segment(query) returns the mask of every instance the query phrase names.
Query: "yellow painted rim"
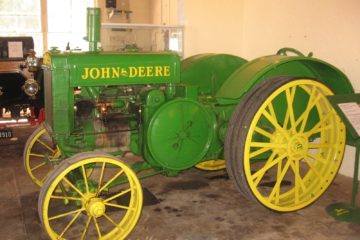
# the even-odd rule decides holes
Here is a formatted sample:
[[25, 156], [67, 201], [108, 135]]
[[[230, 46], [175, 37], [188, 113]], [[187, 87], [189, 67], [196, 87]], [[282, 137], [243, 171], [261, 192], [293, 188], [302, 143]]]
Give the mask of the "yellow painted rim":
[[[281, 86], [267, 98], [257, 111], [249, 127], [244, 150], [244, 169], [246, 178], [251, 191], [260, 203], [273, 210], [286, 212], [300, 209], [310, 204], [320, 197], [335, 177], [341, 164], [345, 146], [345, 127], [327, 99], [326, 95], [333, 95], [332, 91], [322, 83], [306, 79], [292, 81]], [[281, 96], [285, 103], [286, 111], [283, 115], [283, 123], [279, 122], [281, 113], [274, 111], [274, 104]], [[301, 113], [295, 114], [299, 101], [303, 101], [304, 95], [308, 102]], [[266, 177], [271, 171], [275, 179], [272, 186], [263, 186]], [[317, 116], [318, 122], [311, 124], [309, 114]], [[271, 124], [272, 131], [263, 126], [264, 121]], [[256, 161], [261, 156], [266, 156], [262, 161]]]
[[[37, 185], [41, 187], [48, 176], [48, 174], [40, 175], [36, 172], [42, 168], [47, 167], [50, 163], [46, 162], [45, 159], [46, 157], [51, 158], [58, 158], [61, 154], [60, 150], [57, 145], [55, 148], [40, 140], [40, 139], [44, 134], [48, 134], [45, 128], [41, 127], [39, 131], [39, 129], [35, 130], [38, 131], [32, 139], [28, 139], [31, 141], [26, 145], [25, 154], [25, 168], [27, 172], [30, 177]], [[42, 152], [34, 152], [33, 150], [35, 145], [42, 145]], [[42, 158], [44, 161], [43, 161], [34, 166], [32, 163], [37, 160]], [[51, 168], [46, 172], [49, 173], [52, 168]]]
[[202, 170], [209, 171], [213, 171], [220, 170], [225, 168], [225, 160], [219, 159], [215, 160], [210, 160], [204, 161], [200, 163], [198, 163], [195, 167]]
[[[80, 230], [82, 234], [87, 232], [92, 224], [94, 226], [93, 230], [97, 233], [99, 239], [123, 239], [130, 233], [137, 223], [141, 213], [143, 201], [142, 189], [139, 181], [134, 172], [125, 164], [115, 159], [104, 157], [92, 157], [75, 162], [55, 177], [47, 190], [43, 201], [42, 214], [43, 224], [51, 239], [65, 239], [66, 233], [70, 229], [72, 224], [77, 221], [80, 215], [85, 216], [86, 220]], [[75, 196], [61, 196], [58, 192], [59, 183], [67, 183], [68, 179], [68, 174], [75, 169], [82, 169], [84, 181], [87, 189], [84, 193], [74, 185], [67, 185], [75, 191]], [[118, 177], [126, 177], [129, 184], [129, 188], [110, 196], [111, 195], [102, 196], [101, 193], [107, 191], [107, 186], [112, 182], [112, 178], [107, 182], [102, 182], [102, 176], [105, 176], [109, 163], [112, 170], [116, 169], [117, 174], [114, 174], [114, 180]], [[85, 167], [86, 164], [101, 164], [99, 179], [100, 184], [97, 188], [96, 193], [90, 191], [89, 183], [89, 178], [85, 176], [84, 172], [86, 172]], [[65, 206], [74, 206], [74, 200], [81, 204], [75, 209], [69, 209], [51, 216], [51, 203], [54, 198], [66, 200], [73, 203]], [[109, 202], [130, 191], [130, 200], [128, 206]], [[127, 211], [120, 221], [112, 219], [115, 211]], [[56, 221], [64, 221], [64, 227], [61, 232], [52, 229]], [[112, 223], [112, 229], [105, 231], [102, 227], [103, 221]], [[110, 207], [115, 208], [116, 210], [106, 211]], [[81, 239], [94, 239], [92, 238], [87, 238], [81, 235]], [[71, 217], [70, 220], [66, 218], [66, 214]]]

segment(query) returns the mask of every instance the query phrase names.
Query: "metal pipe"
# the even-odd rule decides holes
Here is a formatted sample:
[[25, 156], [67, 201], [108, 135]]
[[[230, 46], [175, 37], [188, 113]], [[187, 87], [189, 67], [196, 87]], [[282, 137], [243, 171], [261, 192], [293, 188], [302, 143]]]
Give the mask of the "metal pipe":
[[100, 8], [87, 8], [87, 37], [89, 44], [89, 51], [98, 51], [97, 45], [100, 40]]

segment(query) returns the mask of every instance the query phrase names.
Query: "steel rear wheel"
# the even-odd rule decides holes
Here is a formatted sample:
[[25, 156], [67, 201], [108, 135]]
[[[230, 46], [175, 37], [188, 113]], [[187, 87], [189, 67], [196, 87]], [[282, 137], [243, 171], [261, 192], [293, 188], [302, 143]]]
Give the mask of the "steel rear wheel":
[[[118, 159], [112, 156], [92, 153], [81, 153], [70, 158], [64, 161], [56, 167], [51, 175], [45, 182], [39, 197], [39, 215], [42, 223], [47, 232], [52, 239], [124, 239], [132, 230], [135, 226], [141, 214], [143, 200], [142, 189], [136, 174], [126, 165]], [[89, 176], [87, 169], [93, 168]]]
[[26, 171], [30, 177], [37, 185], [41, 187], [48, 176], [49, 172], [53, 169], [53, 164], [51, 163], [51, 159], [56, 159], [60, 157], [61, 153], [58, 147], [53, 140], [44, 127], [41, 125], [30, 135], [25, 145], [23, 156], [24, 166]]
[[232, 147], [226, 147], [228, 160], [227, 167], [230, 175], [234, 180], [240, 191], [249, 198], [258, 202], [269, 209], [282, 212], [294, 211], [308, 206], [321, 196], [335, 178], [342, 161], [345, 145], [345, 127], [327, 99], [326, 95], [333, 95], [332, 91], [321, 82], [309, 79], [292, 79], [282, 77], [257, 86], [241, 109], [237, 108], [234, 113], [228, 136], [226, 144], [231, 144]]

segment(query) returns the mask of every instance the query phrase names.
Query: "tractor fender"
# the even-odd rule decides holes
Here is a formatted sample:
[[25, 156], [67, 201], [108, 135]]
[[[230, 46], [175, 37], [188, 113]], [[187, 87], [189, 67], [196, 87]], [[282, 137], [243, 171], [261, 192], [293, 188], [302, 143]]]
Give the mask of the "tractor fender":
[[232, 73], [247, 62], [246, 60], [236, 56], [227, 54], [200, 54], [184, 59], [181, 63], [181, 83], [185, 84], [194, 85], [199, 87], [199, 93], [202, 95], [210, 95], [214, 96], [223, 84], [229, 77]]
[[349, 80], [344, 73], [334, 66], [324, 61], [315, 58], [302, 56], [294, 56], [272, 55], [255, 59], [239, 67], [224, 83], [216, 94], [216, 97], [219, 103], [228, 104], [235, 101], [238, 102], [244, 95], [247, 92], [256, 85], [268, 79], [280, 76], [288, 76], [296, 78], [307, 78], [320, 80], [332, 89], [336, 94], [353, 93], [354, 91], [352, 86]]

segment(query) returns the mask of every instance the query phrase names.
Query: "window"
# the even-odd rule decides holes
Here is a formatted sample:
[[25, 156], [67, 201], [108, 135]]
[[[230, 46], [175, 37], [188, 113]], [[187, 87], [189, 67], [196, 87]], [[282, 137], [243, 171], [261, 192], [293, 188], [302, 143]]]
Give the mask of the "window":
[[[44, 51], [44, 47], [49, 48], [55, 46], [64, 51], [68, 42], [69, 42], [72, 49], [77, 47], [87, 51], [88, 45], [83, 38], [86, 34], [86, 7], [94, 7], [94, 0], [12, 0], [0, 0], [0, 36], [32, 36], [34, 40], [35, 50], [38, 56], [42, 55]], [[47, 9], [41, 9], [42, 6], [47, 6]], [[42, 1], [47, 4], [41, 5]], [[42, 24], [42, 17], [45, 23]], [[44, 44], [44, 37], [46, 43]]]
[[10, 1], [6, 0], [0, 0], [0, 36], [33, 36], [36, 51], [41, 55], [43, 51], [43, 41], [41, 27], [41, 11], [40, 0], [14, 0]]
[[48, 28], [47, 43], [48, 47], [56, 46], [61, 50], [65, 50], [67, 43], [70, 42], [70, 49], [79, 48], [83, 50], [88, 50], [88, 43], [83, 39], [86, 35], [86, 15], [87, 7], [92, 7], [94, 4], [94, 0], [47, 0], [48, 22]]

